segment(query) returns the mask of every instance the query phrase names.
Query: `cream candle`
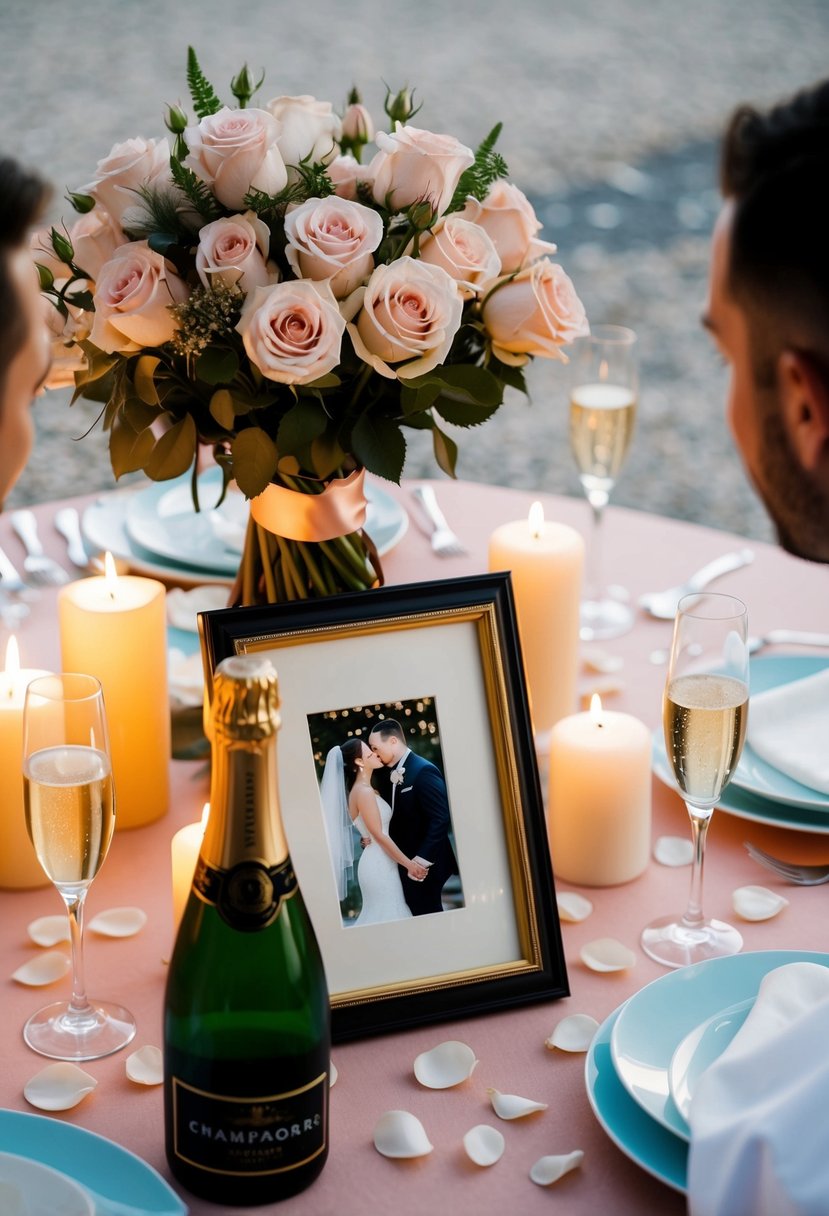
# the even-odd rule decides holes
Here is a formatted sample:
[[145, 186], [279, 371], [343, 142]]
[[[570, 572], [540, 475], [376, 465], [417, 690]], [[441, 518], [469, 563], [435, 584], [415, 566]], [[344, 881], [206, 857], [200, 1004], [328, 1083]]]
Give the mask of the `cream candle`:
[[63, 670], [83, 672], [97, 676], [102, 683], [109, 726], [116, 800], [116, 827], [137, 827], [161, 817], [168, 809], [171, 736], [167, 680], [165, 588], [159, 581], [131, 576], [116, 576], [109, 553], [105, 577], [83, 579], [60, 588], [58, 601]]
[[173, 837], [171, 843], [172, 882], [174, 931], [177, 931], [191, 887], [194, 872], [206, 826], [209, 812], [209, 803], [204, 803], [201, 821], [185, 825]]
[[596, 694], [589, 712], [575, 714], [556, 723], [550, 738], [548, 824], [554, 874], [558, 878], [582, 885], [603, 886], [628, 882], [643, 872], [649, 860], [651, 827], [651, 734], [642, 722], [628, 714], [604, 711]]
[[0, 675], [0, 888], [25, 889], [49, 885], [49, 880], [39, 863], [27, 831], [25, 821], [22, 764], [23, 712], [26, 687], [31, 680], [50, 673], [36, 669], [20, 669], [18, 645], [15, 636], [10, 636], [6, 650], [5, 669]]
[[544, 521], [542, 504], [533, 503], [527, 520], [506, 523], [495, 530], [489, 541], [489, 569], [511, 571], [533, 726], [538, 744], [546, 748], [546, 737], [555, 723], [574, 710], [578, 660], [579, 634], [579, 609], [584, 559], [584, 543], [575, 529], [559, 523]]

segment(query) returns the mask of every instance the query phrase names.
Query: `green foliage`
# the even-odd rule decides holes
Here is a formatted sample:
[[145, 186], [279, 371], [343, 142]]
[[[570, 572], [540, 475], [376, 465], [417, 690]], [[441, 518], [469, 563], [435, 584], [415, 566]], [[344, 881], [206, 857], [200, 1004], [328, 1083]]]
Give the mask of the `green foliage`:
[[241, 491], [248, 498], [256, 497], [265, 489], [275, 474], [277, 467], [277, 448], [272, 438], [260, 427], [249, 427], [238, 434], [232, 442], [231, 449], [233, 460], [234, 475]]
[[503, 124], [499, 122], [477, 148], [473, 164], [463, 172], [449, 208], [448, 212], [462, 209], [467, 198], [471, 196], [480, 201], [484, 199], [495, 181], [508, 175], [508, 168], [502, 156], [494, 150], [494, 146], [501, 132]]
[[406, 447], [405, 440], [395, 420], [383, 415], [365, 413], [358, 420], [352, 430], [351, 441], [354, 454], [362, 465], [375, 474], [393, 482], [400, 482], [405, 461]]
[[193, 171], [181, 164], [179, 160], [174, 157], [170, 161], [171, 175], [176, 185], [192, 206], [206, 223], [211, 222], [221, 217], [223, 213], [223, 209], [206, 183], [199, 178]]
[[187, 79], [195, 112], [200, 120], [222, 109], [222, 103], [205, 77], [199, 64], [194, 50], [192, 46], [187, 49]]
[[298, 166], [294, 166], [298, 175], [297, 180], [290, 182], [278, 194], [270, 195], [257, 189], [250, 189], [244, 198], [244, 206], [252, 210], [273, 229], [279, 225], [289, 204], [299, 204], [310, 198], [324, 198], [334, 194], [335, 188], [324, 164], [316, 162], [301, 162]]

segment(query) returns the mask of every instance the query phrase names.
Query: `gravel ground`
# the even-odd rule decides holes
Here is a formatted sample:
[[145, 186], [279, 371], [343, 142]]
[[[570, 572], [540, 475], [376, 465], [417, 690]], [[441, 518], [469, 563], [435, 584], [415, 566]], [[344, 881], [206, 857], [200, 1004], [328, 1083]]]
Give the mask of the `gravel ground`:
[[[225, 0], [27, 0], [0, 0], [0, 148], [43, 170], [57, 186], [53, 220], [71, 212], [59, 199], [63, 187], [84, 185], [113, 143], [135, 135], [161, 135], [163, 103], [186, 98], [184, 62], [187, 43], [195, 44], [204, 68], [220, 93], [245, 59], [268, 69], [262, 97], [307, 92], [340, 104], [353, 82], [379, 117], [385, 85], [410, 84], [425, 103], [416, 121], [424, 127], [451, 132], [473, 146], [499, 118], [505, 124], [500, 146], [516, 183], [530, 195], [593, 319], [631, 324], [641, 337], [642, 389], [637, 434], [613, 501], [769, 539], [770, 528], [733, 452], [722, 421], [725, 375], [698, 323], [704, 299], [710, 226], [716, 211], [716, 142], [729, 111], [744, 99], [766, 104], [824, 76], [829, 46], [829, 4], [820, 0], [579, 0], [516, 0], [483, 6], [471, 0], [422, 0], [418, 3], [324, 0], [277, 9], [267, 0], [250, 0], [232, 15]], [[531, 400], [511, 399], [486, 426], [461, 436], [460, 477], [578, 495], [566, 439], [566, 400], [560, 366], [538, 360], [530, 371]], [[102, 433], [74, 442], [96, 417], [93, 407], [56, 392], [38, 400], [36, 452], [11, 502], [33, 502], [114, 484]], [[423, 435], [413, 436], [406, 474], [423, 476], [435, 470]]]

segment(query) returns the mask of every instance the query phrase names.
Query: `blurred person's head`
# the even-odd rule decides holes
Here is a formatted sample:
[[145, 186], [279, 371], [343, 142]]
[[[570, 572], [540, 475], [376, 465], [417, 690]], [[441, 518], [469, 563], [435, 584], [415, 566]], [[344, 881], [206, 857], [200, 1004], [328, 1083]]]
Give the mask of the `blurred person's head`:
[[48, 193], [44, 182], [9, 158], [0, 157], [0, 506], [25, 465], [33, 443], [33, 423], [30, 411], [31, 401], [47, 374], [51, 360], [50, 338], [45, 323], [37, 273], [29, 251], [29, 231], [39, 217]]
[[825, 81], [764, 113], [745, 105], [736, 110], [725, 133], [721, 159], [721, 187], [725, 202], [714, 232], [708, 310], [705, 320], [731, 369], [728, 403], [729, 424], [749, 474], [774, 521], [782, 546], [812, 560], [829, 561], [829, 214], [826, 185], [829, 180], [829, 81]]

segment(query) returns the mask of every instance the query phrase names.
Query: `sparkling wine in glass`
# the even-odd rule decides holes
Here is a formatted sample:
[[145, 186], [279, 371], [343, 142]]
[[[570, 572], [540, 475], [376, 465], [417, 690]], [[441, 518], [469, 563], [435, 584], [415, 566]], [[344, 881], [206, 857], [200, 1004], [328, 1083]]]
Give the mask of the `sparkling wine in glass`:
[[713, 809], [737, 767], [744, 742], [747, 720], [749, 688], [746, 606], [739, 599], [725, 594], [699, 593], [681, 599], [675, 620], [672, 649], [663, 700], [663, 725], [668, 761], [690, 817], [694, 847], [689, 901], [684, 915], [666, 916], [647, 925], [640, 940], [646, 953], [663, 965], [675, 967], [736, 953], [742, 948], [742, 935], [728, 923], [704, 917], [702, 907], [703, 867], [706, 836]]
[[571, 449], [585, 494], [592, 509], [593, 527], [588, 552], [585, 598], [581, 604], [580, 625], [581, 637], [586, 640], [608, 639], [621, 635], [631, 628], [634, 616], [627, 604], [606, 594], [603, 586], [601, 539], [603, 512], [627, 454], [635, 422], [638, 386], [636, 336], [633, 330], [621, 326], [603, 325], [594, 327], [590, 335], [574, 340], [569, 365], [570, 405], [569, 433]]
[[137, 1030], [131, 1013], [119, 1006], [86, 998], [83, 967], [83, 911], [87, 890], [107, 855], [115, 824], [115, 805], [108, 733], [101, 684], [95, 677], [81, 674], [61, 674], [38, 677], [27, 687], [23, 718], [23, 766], [26, 825], [40, 864], [64, 900], [70, 923], [73, 975], [71, 1000], [54, 1003], [34, 1013], [23, 1028], [26, 1044], [42, 1055], [61, 1060], [90, 1060], [111, 1054], [130, 1042]]

